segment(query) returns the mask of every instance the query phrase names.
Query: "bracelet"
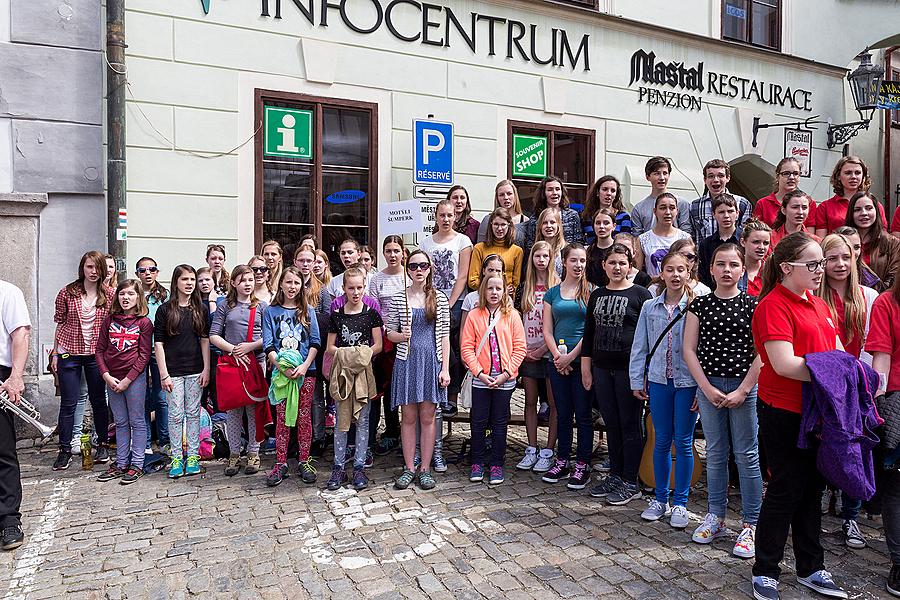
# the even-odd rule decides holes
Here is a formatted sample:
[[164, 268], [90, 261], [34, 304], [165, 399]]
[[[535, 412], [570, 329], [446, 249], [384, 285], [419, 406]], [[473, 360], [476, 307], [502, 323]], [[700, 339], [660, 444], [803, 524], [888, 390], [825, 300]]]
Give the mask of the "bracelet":
[[160, 380], [163, 381], [164, 381], [168, 379], [171, 379], [171, 376], [168, 375], [164, 377]]

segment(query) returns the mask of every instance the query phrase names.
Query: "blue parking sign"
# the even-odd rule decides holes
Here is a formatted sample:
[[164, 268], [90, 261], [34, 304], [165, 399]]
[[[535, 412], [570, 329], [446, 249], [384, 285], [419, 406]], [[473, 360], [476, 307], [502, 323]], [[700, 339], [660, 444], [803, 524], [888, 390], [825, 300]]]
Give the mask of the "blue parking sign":
[[413, 127], [414, 167], [413, 180], [415, 184], [438, 185], [452, 185], [454, 177], [453, 156], [453, 123], [439, 122], [428, 120], [414, 120]]

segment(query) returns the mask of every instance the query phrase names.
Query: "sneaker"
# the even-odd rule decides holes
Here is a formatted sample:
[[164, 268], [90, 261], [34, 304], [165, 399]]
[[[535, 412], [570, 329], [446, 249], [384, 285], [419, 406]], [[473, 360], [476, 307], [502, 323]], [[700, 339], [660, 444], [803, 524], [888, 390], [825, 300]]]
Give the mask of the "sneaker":
[[106, 471], [100, 474], [97, 478], [97, 482], [105, 482], [120, 478], [125, 474], [125, 470], [120, 468], [116, 465], [112, 463]]
[[834, 583], [832, 576], [827, 570], [821, 569], [806, 577], [797, 577], [798, 583], [815, 591], [823, 595], [836, 598], [848, 598], [848, 594]]
[[185, 474], [185, 467], [183, 457], [177, 456], [172, 458], [170, 468], [168, 473], [168, 477], [173, 479], [181, 477]]
[[364, 468], [371, 468], [374, 463], [374, 457], [372, 449], [368, 448], [366, 452], [364, 464]]
[[153, 453], [152, 449], [148, 447], [149, 448], [145, 448], [145, 453], [144, 451], [145, 456], [149, 456], [153, 454]]
[[740, 558], [755, 558], [755, 527], [744, 522], [743, 528], [739, 534], [735, 543], [732, 554]]
[[185, 471], [185, 475], [190, 476], [200, 474], [201, 470], [200, 463], [200, 456], [192, 455], [187, 458]]
[[607, 458], [595, 465], [594, 469], [602, 473], [608, 473], [610, 470], [610, 460]]
[[608, 504], [616, 506], [624, 505], [628, 503], [632, 500], [640, 499], [643, 495], [640, 488], [637, 483], [628, 483], [618, 479], [619, 486], [605, 497]]
[[143, 469], [134, 467], [130, 467], [123, 475], [120, 480], [120, 485], [128, 485], [133, 483], [137, 481], [143, 474]]
[[563, 479], [568, 479], [570, 475], [570, 471], [568, 467], [568, 463], [566, 460], [556, 459], [553, 465], [542, 478], [542, 481], [548, 483], [557, 483]]
[[574, 490], [581, 490], [586, 487], [590, 480], [590, 466], [588, 463], [580, 462], [576, 462], [575, 468], [567, 483], [567, 488]]
[[442, 473], [446, 472], [448, 470], [448, 466], [445, 460], [442, 455], [442, 453], [436, 452], [433, 457], [432, 462], [433, 469], [435, 472]]
[[260, 459], [259, 454], [251, 454], [247, 456], [247, 462], [244, 471], [245, 475], [252, 475], [258, 473], [260, 469]]
[[472, 482], [481, 482], [484, 480], [484, 476], [485, 470], [483, 465], [479, 464], [473, 464], [471, 467], [469, 480]]
[[281, 484], [285, 478], [289, 476], [287, 464], [281, 463], [276, 463], [266, 478], [266, 485], [270, 487], [275, 487]]
[[382, 456], [386, 455], [393, 451], [399, 447], [399, 441], [395, 438], [381, 436], [381, 438], [375, 446], [373, 452], [375, 455]]
[[504, 483], [504, 472], [502, 466], [490, 466], [489, 485], [496, 485]]
[[96, 450], [94, 456], [94, 462], [96, 463], [103, 464], [109, 461], [109, 451], [108, 446], [104, 444], [105, 445], [99, 445]]
[[2, 537], [0, 537], [0, 547], [4, 551], [11, 551], [21, 546], [24, 541], [24, 533], [19, 525], [13, 525], [2, 528]]
[[764, 576], [752, 576], [752, 588], [754, 598], [758, 600], [779, 600], [780, 596], [778, 590], [778, 580]]
[[300, 462], [297, 469], [297, 473], [303, 482], [309, 484], [315, 483], [317, 479], [317, 471], [309, 458], [308, 460]]
[[71, 446], [71, 454], [78, 456], [82, 455], [81, 454], [81, 448], [80, 441], [73, 441], [72, 445]]
[[239, 456], [231, 456], [228, 460], [224, 473], [227, 476], [234, 476], [239, 472], [241, 467], [240, 460]]
[[172, 451], [171, 446], [171, 444], [167, 443], [165, 444], [164, 444], [160, 447], [160, 451], [163, 455], [170, 456]]
[[407, 469], [404, 469], [400, 476], [395, 479], [394, 485], [395, 489], [401, 490], [405, 490], [411, 485], [415, 478], [415, 473]]
[[546, 423], [549, 419], [549, 412], [550, 408], [548, 403], [542, 402], [538, 411], [537, 417], [539, 422], [544, 422]]
[[365, 473], [365, 469], [361, 467], [354, 467], [353, 472], [351, 483], [352, 487], [356, 490], [361, 490], [365, 489], [368, 485], [369, 481]]
[[436, 482], [432, 474], [428, 471], [424, 471], [419, 474], [418, 481], [418, 485], [420, 489], [425, 490], [431, 490], [435, 488]]
[[550, 470], [554, 463], [553, 457], [554, 455], [552, 449], [543, 449], [538, 452], [538, 457], [536, 462], [531, 470], [538, 473], [544, 473]]
[[336, 491], [349, 481], [345, 470], [339, 466], [335, 466], [329, 479], [326, 484], [326, 488], [330, 491]]
[[716, 515], [712, 513], [707, 513], [701, 525], [696, 528], [692, 536], [692, 541], [701, 544], [708, 544], [717, 538], [720, 537], [726, 533], [725, 522]]
[[650, 503], [647, 509], [644, 510], [640, 515], [642, 519], [649, 521], [657, 521], [666, 515], [670, 513], [670, 508], [668, 504], [663, 504], [654, 498]]
[[447, 407], [442, 410], [442, 415], [445, 417], [451, 417], [455, 416], [458, 412], [458, 407], [454, 404], [448, 404]]
[[591, 488], [590, 493], [591, 496], [597, 498], [602, 498], [607, 496], [614, 491], [622, 483], [618, 476], [608, 475], [603, 478], [599, 483]]
[[886, 583], [886, 591], [892, 595], [900, 598], [900, 565], [892, 565]]
[[843, 526], [843, 531], [845, 538], [845, 544], [852, 549], [860, 549], [866, 547], [867, 541], [860, 530], [856, 520], [849, 519], [844, 521]]
[[685, 506], [676, 505], [672, 507], [670, 518], [670, 526], [677, 529], [684, 529], [689, 523], [688, 513]]
[[826, 488], [822, 494], [821, 503], [821, 512], [824, 516], [831, 512], [832, 504], [834, 502], [836, 503], [832, 489]]
[[524, 456], [516, 466], [517, 469], [522, 470], [530, 470], [534, 467], [538, 460], [538, 451], [536, 447], [529, 446], [526, 449]]
[[52, 466], [52, 470], [56, 471], [60, 471], [68, 469], [71, 461], [72, 455], [70, 451], [60, 450], [57, 458], [54, 462]]

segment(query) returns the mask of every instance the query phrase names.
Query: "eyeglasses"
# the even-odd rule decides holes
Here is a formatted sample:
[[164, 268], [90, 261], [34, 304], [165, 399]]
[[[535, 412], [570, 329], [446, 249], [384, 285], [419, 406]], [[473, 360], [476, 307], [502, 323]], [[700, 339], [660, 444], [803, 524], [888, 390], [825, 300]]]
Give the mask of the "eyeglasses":
[[257, 267], [251, 267], [251, 270], [255, 273], [265, 273], [269, 271], [269, 268], [265, 266], [261, 266]]
[[142, 274], [146, 272], [155, 273], [159, 271], [158, 267], [154, 266], [150, 266], [152, 267], [140, 267], [136, 269], [137, 273]]
[[797, 178], [802, 174], [798, 171], [782, 171], [778, 174], [787, 178]]
[[823, 259], [819, 261], [799, 262], [791, 262], [785, 261], [785, 263], [794, 266], [805, 266], [811, 273], [821, 269], [824, 269], [827, 261], [827, 259]]
[[697, 255], [692, 253], [681, 253], [681, 255], [685, 258], [690, 261], [694, 261], [697, 259]]
[[430, 263], [426, 262], [418, 262], [414, 263], [408, 263], [407, 268], [409, 271], [426, 270], [430, 268]]

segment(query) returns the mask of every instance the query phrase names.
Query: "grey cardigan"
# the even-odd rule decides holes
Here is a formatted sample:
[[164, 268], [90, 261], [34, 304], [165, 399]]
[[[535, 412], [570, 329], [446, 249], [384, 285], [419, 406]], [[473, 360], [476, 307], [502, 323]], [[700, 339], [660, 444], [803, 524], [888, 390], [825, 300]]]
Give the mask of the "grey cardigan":
[[[407, 303], [405, 293], [398, 293], [392, 297], [384, 313], [384, 322], [386, 329], [399, 333], [402, 324], [411, 322], [412, 312]], [[448, 297], [443, 293], [436, 290], [437, 304], [437, 309], [435, 333], [435, 342], [438, 361], [443, 361], [443, 354], [441, 340], [445, 337], [449, 337], [450, 329], [450, 314]], [[409, 352], [409, 342], [401, 342], [396, 345], [396, 360], [406, 360]]]

